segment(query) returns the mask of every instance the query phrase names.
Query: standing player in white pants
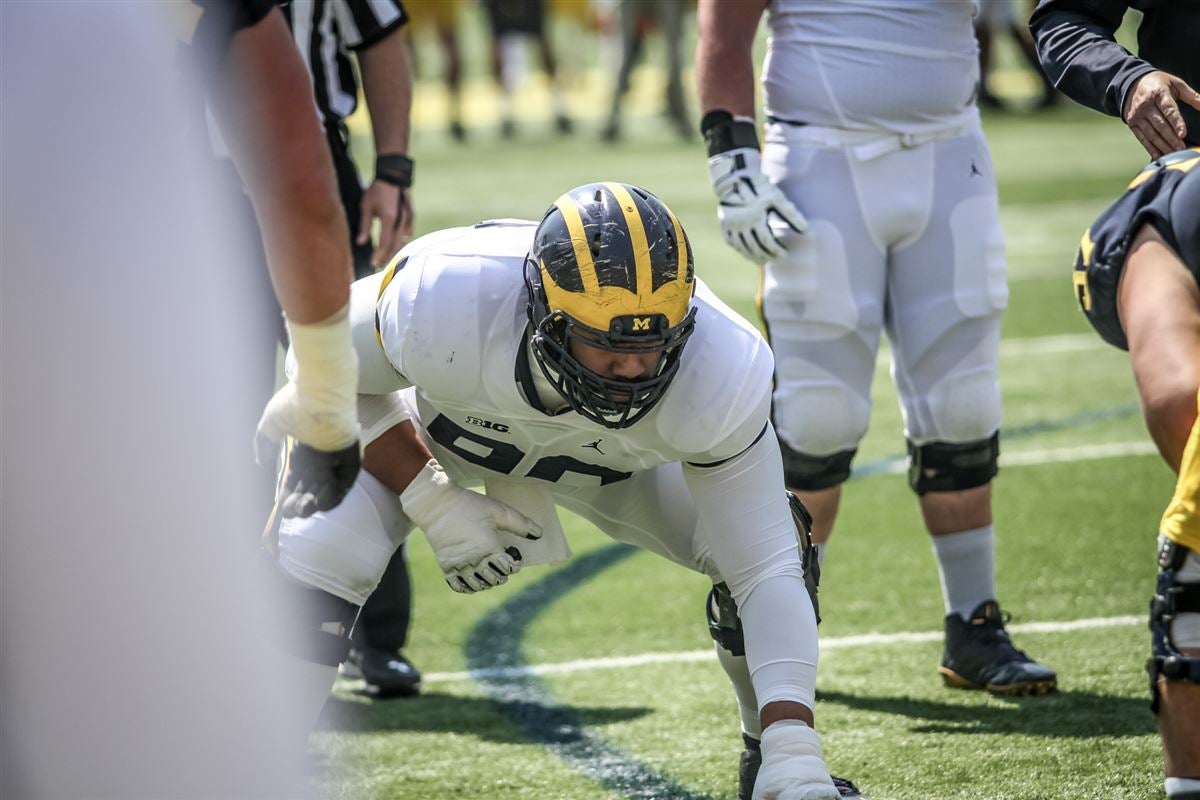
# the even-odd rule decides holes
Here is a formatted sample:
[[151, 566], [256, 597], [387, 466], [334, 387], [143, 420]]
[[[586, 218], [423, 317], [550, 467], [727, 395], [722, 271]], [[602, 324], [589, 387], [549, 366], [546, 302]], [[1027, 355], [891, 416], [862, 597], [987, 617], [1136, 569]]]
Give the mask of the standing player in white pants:
[[[1056, 674], [1011, 645], [995, 595], [991, 481], [996, 472], [1001, 408], [997, 365], [1001, 315], [1007, 303], [1006, 271], [991, 161], [973, 100], [978, 75], [971, 0], [840, 2], [825, 0], [701, 0], [697, 73], [709, 163], [723, 233], [729, 245], [764, 267], [762, 310], [777, 360], [773, 415], [785, 459], [786, 480], [814, 514], [814, 539], [825, 543], [836, 518], [841, 489], [870, 415], [869, 393], [881, 330], [893, 346], [892, 375], [900, 396], [911, 463], [909, 474], [939, 563], [945, 606], [946, 644], [940, 670], [949, 685], [1006, 694], [1041, 694], [1055, 689]], [[755, 130], [752, 43], [764, 10], [771, 30], [763, 79], [768, 126], [761, 155]]]

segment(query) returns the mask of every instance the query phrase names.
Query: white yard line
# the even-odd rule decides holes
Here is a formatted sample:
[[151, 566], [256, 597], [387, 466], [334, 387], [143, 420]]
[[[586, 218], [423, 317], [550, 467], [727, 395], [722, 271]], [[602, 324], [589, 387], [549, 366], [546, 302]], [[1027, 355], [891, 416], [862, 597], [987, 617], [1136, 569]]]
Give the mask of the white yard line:
[[[1158, 451], [1149, 439], [1143, 440], [1059, 448], [1054, 448], [1002, 453], [999, 460], [1000, 467], [1032, 466], [1046, 464], [1083, 461], [1125, 456], [1136, 456], [1157, 455]], [[908, 467], [906, 458], [894, 458], [886, 463], [877, 465], [872, 464], [869, 474], [902, 474], [907, 472]]]
[[1001, 357], [1019, 356], [1078, 352], [1111, 348], [1098, 335], [1088, 333], [1084, 334], [1067, 334], [1005, 339], [1001, 341], [999, 349]]
[[1152, 441], [1148, 440], [1119, 442], [1064, 448], [1036, 450], [1002, 454], [999, 461], [1001, 466], [1024, 466], [1072, 461], [1081, 461], [1135, 455], [1139, 456], [1156, 455], [1158, 452]]
[[[426, 683], [441, 683], [466, 681], [474, 679], [505, 678], [567, 674], [582, 671], [619, 669], [657, 664], [701, 662], [715, 660], [712, 648], [694, 651], [638, 654], [630, 656], [575, 660], [550, 664], [530, 665], [521, 667], [485, 669], [474, 672], [457, 672], [427, 673], [422, 680]], [[820, 642], [821, 650], [942, 641], [943, 631], [923, 631], [919, 632], [874, 633], [837, 637], [823, 637]], [[1126, 615], [1057, 622], [1039, 622], [1009, 625], [1008, 630], [1022, 634], [1059, 633], [1092, 629], [1146, 624], [1146, 617]]]

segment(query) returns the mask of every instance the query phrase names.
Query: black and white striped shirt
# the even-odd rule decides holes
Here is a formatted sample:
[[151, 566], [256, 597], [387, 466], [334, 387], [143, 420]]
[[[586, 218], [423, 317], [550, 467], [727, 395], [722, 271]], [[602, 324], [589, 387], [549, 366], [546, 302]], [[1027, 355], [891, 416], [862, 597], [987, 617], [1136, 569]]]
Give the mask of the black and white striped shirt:
[[358, 81], [349, 52], [367, 47], [379, 41], [407, 22], [408, 16], [401, 0], [291, 0], [281, 4], [302, 57], [312, 77], [317, 105], [326, 124], [335, 123], [353, 114], [357, 103]]

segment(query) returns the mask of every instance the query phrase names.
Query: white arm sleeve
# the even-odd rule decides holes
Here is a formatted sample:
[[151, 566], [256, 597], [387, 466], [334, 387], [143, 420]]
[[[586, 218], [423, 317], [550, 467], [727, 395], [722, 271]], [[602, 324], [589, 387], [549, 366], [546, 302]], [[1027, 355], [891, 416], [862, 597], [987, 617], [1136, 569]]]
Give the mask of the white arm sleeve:
[[382, 395], [358, 395], [358, 417], [361, 430], [360, 440], [364, 448], [380, 437], [385, 432], [411, 418], [411, 411], [398, 391]]
[[815, 612], [804, 584], [797, 532], [786, 497], [781, 455], [773, 427], [768, 423], [760, 438], [742, 453], [714, 466], [684, 465], [684, 477], [695, 500], [702, 533], [706, 538], [714, 561], [736, 600], [743, 627], [747, 661], [760, 710], [770, 702], [787, 700], [813, 707], [818, 651]]

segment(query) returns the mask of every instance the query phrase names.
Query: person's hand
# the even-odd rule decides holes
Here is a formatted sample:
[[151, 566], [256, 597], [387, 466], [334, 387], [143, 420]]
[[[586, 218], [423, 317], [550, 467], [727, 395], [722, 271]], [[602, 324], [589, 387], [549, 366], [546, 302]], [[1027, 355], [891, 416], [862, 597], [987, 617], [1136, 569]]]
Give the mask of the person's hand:
[[1178, 109], [1178, 101], [1182, 101], [1196, 109], [1200, 109], [1200, 94], [1181, 79], [1162, 71], [1152, 71], [1138, 78], [1128, 92], [1125, 101], [1122, 118], [1144, 148], [1154, 158], [1185, 148], [1184, 137], [1189, 133]]
[[521, 553], [516, 547], [504, 546], [498, 535], [502, 530], [530, 540], [541, 539], [542, 531], [538, 525], [510, 506], [454, 484], [436, 459], [430, 459], [400, 496], [402, 508], [414, 523], [423, 530], [448, 584], [455, 592], [470, 593], [481, 591], [503, 584], [521, 568]]
[[[353, 405], [344, 413], [322, 408], [326, 404], [305, 396], [295, 382], [289, 382], [276, 393], [267, 404], [258, 424], [255, 444], [258, 462], [267, 464], [274, 444], [287, 440], [277, 503], [283, 517], [307, 517], [318, 511], [327, 511], [337, 506], [355, 483], [361, 460], [357, 421]], [[323, 443], [324, 448], [306, 444], [305, 440]]]
[[282, 517], [307, 517], [319, 511], [328, 511], [339, 505], [354, 484], [361, 465], [361, 447], [357, 438], [345, 448], [335, 451], [324, 451], [307, 446], [288, 436], [277, 504]]
[[255, 445], [259, 463], [267, 463], [276, 451], [273, 446], [286, 439], [288, 444], [278, 500], [283, 516], [304, 516], [336, 507], [354, 483], [360, 463], [357, 411], [357, 357], [353, 348], [347, 307], [324, 320], [308, 324], [288, 323], [295, 369], [288, 383], [270, 399], [258, 423]]
[[411, 190], [383, 180], [374, 180], [364, 193], [360, 207], [360, 222], [356, 243], [360, 245], [369, 243], [373, 220], [379, 220], [379, 240], [372, 252], [371, 263], [377, 268], [386, 265], [391, 259], [412, 237], [414, 226], [414, 215], [410, 196]]
[[708, 168], [713, 189], [719, 200], [718, 217], [723, 236], [728, 244], [748, 259], [760, 264], [785, 255], [786, 249], [769, 225], [772, 217], [797, 233], [803, 233], [808, 226], [804, 216], [786, 196], [761, 171], [759, 151], [751, 148], [737, 148], [718, 153], [708, 159]]

